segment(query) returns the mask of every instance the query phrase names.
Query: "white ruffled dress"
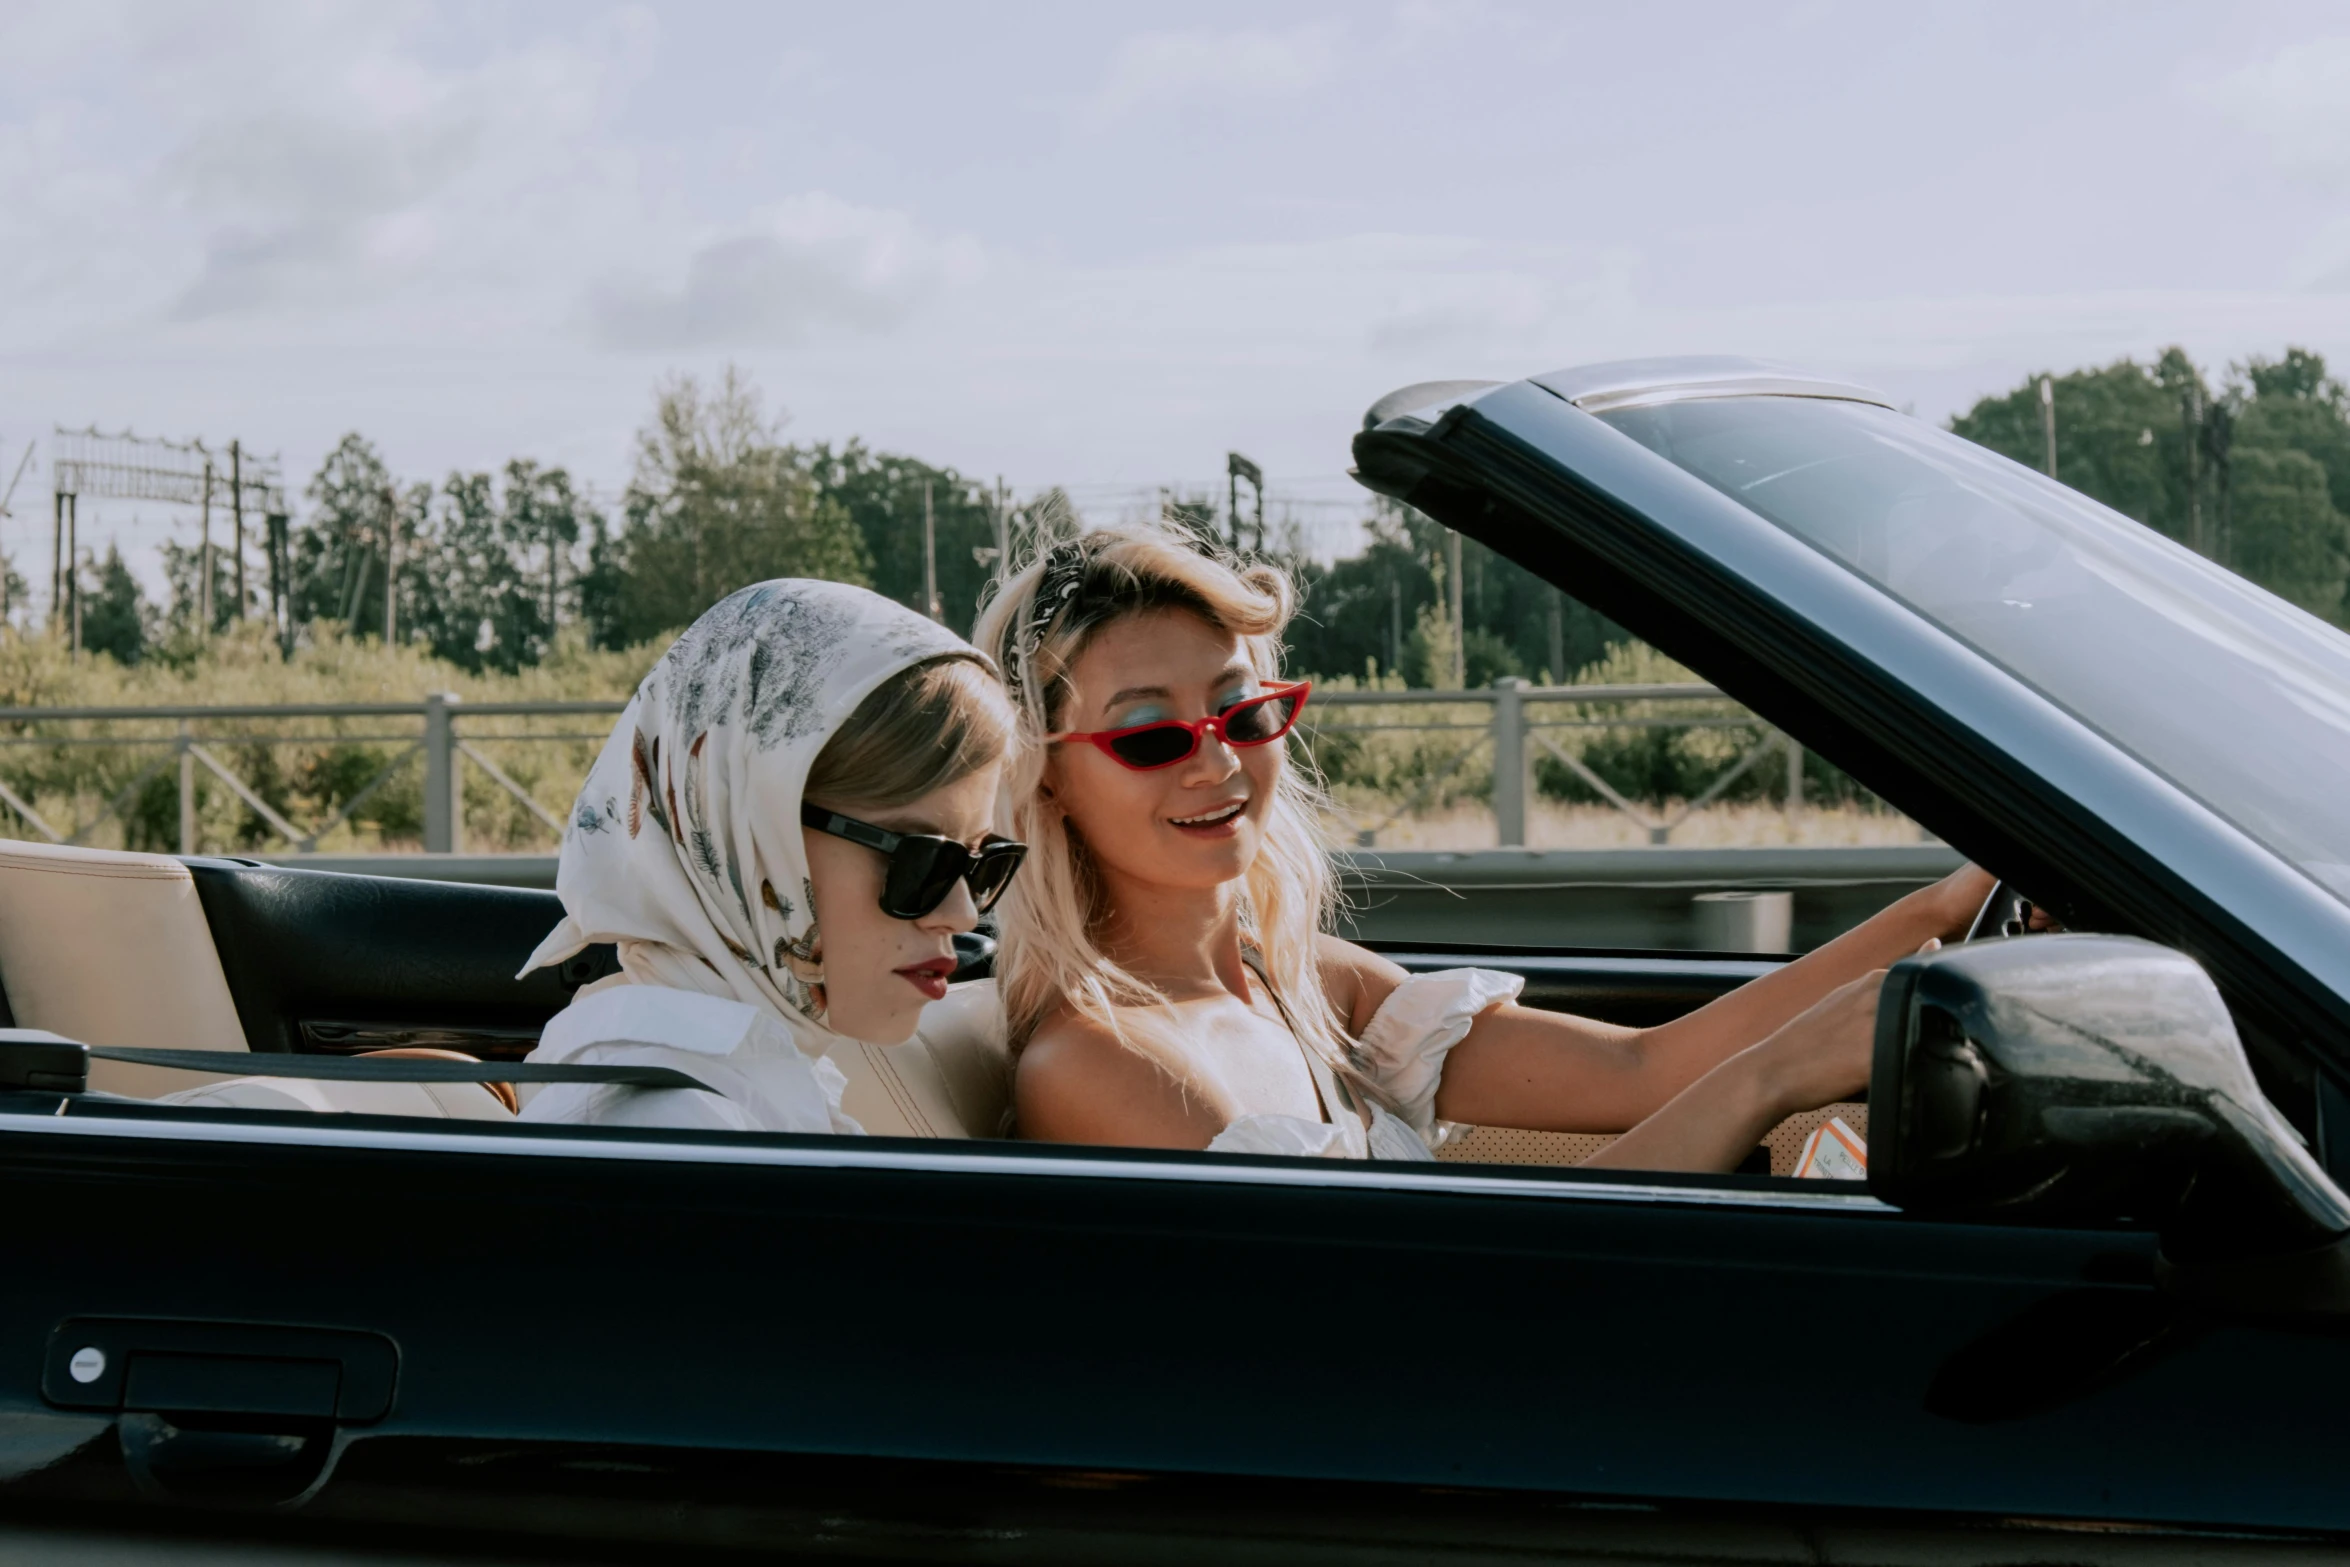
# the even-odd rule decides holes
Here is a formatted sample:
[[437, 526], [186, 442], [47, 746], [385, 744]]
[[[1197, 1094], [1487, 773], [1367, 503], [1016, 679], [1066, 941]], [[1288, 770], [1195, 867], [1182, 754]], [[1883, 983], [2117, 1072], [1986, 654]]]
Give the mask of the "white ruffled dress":
[[1490, 970], [1454, 969], [1412, 976], [1399, 985], [1375, 1011], [1353, 1053], [1355, 1066], [1398, 1106], [1395, 1112], [1352, 1096], [1328, 1064], [1300, 1045], [1324, 1105], [1325, 1120], [1277, 1115], [1251, 1115], [1238, 1118], [1208, 1144], [1208, 1151], [1305, 1157], [1429, 1161], [1453, 1128], [1435, 1118], [1434, 1105], [1446, 1058], [1485, 1009], [1515, 999], [1523, 989], [1522, 977]]

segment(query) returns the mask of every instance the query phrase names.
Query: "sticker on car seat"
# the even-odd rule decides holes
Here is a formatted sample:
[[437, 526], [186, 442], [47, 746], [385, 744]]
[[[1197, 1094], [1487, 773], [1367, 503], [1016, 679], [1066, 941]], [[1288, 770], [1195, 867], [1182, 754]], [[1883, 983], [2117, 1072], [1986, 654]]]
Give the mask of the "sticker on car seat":
[[1865, 1141], [1840, 1118], [1832, 1117], [1812, 1132], [1803, 1145], [1792, 1172], [1798, 1178], [1853, 1180], [1865, 1180], [1867, 1172], [1867, 1153]]

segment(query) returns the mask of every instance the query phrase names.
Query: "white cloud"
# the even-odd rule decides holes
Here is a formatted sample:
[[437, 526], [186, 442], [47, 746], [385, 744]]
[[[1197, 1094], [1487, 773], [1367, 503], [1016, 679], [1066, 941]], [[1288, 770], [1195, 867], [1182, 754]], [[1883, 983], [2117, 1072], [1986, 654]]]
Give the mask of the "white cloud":
[[[437, 309], [478, 303], [483, 279], [542, 271], [551, 254], [582, 252], [592, 231], [634, 218], [598, 135], [649, 49], [651, 22], [623, 9], [518, 44], [483, 43], [456, 55], [432, 39], [411, 8], [224, 10], [193, 19], [175, 10], [122, 10], [107, 25], [43, 42], [34, 59], [0, 58], [0, 329], [19, 340], [71, 341], [78, 331], [151, 332], [161, 326], [312, 329], [324, 313], [345, 321], [422, 285]], [[64, 233], [89, 237], [74, 267], [51, 264]], [[73, 88], [106, 79], [108, 100]]]
[[432, 68], [400, 50], [375, 49], [268, 96], [264, 111], [202, 120], [161, 167], [162, 182], [203, 234], [201, 267], [175, 301], [174, 314], [185, 319], [292, 304], [349, 302], [412, 281], [480, 271], [480, 258], [502, 246], [518, 258], [549, 236], [531, 226], [532, 194], [557, 189], [580, 194], [574, 149], [603, 113], [643, 23], [626, 14], [578, 41], [546, 41], [460, 69]]
[[1279, 31], [1252, 29], [1220, 33], [1201, 31], [1157, 31], [1130, 36], [1115, 49], [1103, 81], [1084, 105], [1082, 118], [1098, 126], [1145, 111], [1173, 107], [1204, 98], [1276, 100], [1309, 92], [1330, 78], [1337, 68], [1337, 29], [1330, 24], [1312, 24]]
[[2350, 180], [2350, 37], [2333, 37], [2290, 44], [2263, 62], [2238, 69], [2217, 80], [2206, 91], [2210, 100], [2267, 141], [2279, 162], [2287, 168], [2332, 182]]
[[870, 333], [894, 329], [940, 290], [973, 280], [982, 269], [982, 256], [973, 240], [928, 236], [905, 213], [858, 206], [818, 191], [786, 201], [754, 228], [717, 237], [693, 251], [674, 287], [638, 280], [610, 280], [591, 290], [587, 308], [590, 336], [601, 346], [632, 352], [795, 345], [828, 328]]

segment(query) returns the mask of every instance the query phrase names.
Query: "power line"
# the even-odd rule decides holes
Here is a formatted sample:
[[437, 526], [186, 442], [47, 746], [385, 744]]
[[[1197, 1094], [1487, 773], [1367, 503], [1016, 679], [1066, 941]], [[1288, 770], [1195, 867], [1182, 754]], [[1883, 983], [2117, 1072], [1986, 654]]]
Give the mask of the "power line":
[[198, 561], [197, 608], [200, 628], [208, 632], [212, 623], [215, 557], [210, 534], [211, 508], [216, 498], [229, 502], [237, 556], [234, 573], [238, 618], [246, 612], [243, 518], [248, 504], [267, 517], [284, 517], [287, 508], [278, 456], [249, 454], [240, 439], [228, 442], [229, 472], [223, 476], [213, 452], [200, 440], [177, 442], [123, 431], [109, 435], [93, 426], [80, 430], [54, 427], [52, 454], [53, 532], [51, 610], [77, 656], [81, 646], [81, 608], [78, 515], [82, 498], [146, 501], [198, 507], [202, 517]]

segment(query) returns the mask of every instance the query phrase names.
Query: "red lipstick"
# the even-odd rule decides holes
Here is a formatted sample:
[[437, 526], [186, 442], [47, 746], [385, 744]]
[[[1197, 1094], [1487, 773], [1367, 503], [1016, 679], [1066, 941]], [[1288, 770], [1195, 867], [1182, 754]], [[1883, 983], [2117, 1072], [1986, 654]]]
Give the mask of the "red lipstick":
[[957, 960], [950, 956], [941, 956], [894, 970], [931, 1001], [942, 1000], [947, 993], [949, 979], [957, 966]]

